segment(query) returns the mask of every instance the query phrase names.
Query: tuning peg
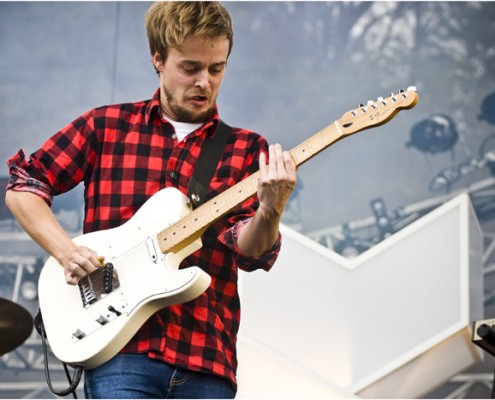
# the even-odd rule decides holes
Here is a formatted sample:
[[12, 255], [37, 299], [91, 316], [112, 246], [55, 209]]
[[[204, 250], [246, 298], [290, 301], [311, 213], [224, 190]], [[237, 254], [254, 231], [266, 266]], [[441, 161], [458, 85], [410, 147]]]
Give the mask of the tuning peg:
[[371, 100], [370, 99], [367, 103], [367, 105], [371, 107], [372, 109], [376, 109], [376, 107], [375, 103]]
[[414, 86], [409, 86], [407, 89], [407, 91], [417, 92], [417, 88]]

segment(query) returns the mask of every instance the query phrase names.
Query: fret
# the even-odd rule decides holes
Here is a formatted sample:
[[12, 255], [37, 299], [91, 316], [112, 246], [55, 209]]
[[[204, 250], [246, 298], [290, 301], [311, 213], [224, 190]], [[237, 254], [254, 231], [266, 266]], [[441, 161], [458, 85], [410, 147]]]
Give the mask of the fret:
[[218, 200], [214, 199], [211, 201], [211, 205], [210, 210], [212, 214], [212, 218], [215, 219], [222, 215], [222, 204]]
[[238, 201], [235, 190], [234, 191], [232, 187], [223, 192], [223, 193], [220, 195], [225, 197], [227, 204], [228, 202], [228, 207], [231, 209], [235, 207], [235, 206], [239, 204]]
[[236, 187], [237, 185], [234, 186], [229, 188], [225, 190], [221, 195], [225, 195], [229, 202], [229, 206], [233, 208], [234, 207], [240, 203], [240, 202]]
[[243, 201], [250, 197], [254, 194], [257, 193], [260, 176], [259, 170], [258, 172], [250, 176], [243, 181], [247, 183], [245, 184], [249, 184], [250, 188], [246, 188], [246, 192], [247, 194]]
[[188, 216], [187, 217], [191, 222], [189, 223], [193, 226], [194, 230], [193, 228], [194, 231], [198, 231], [203, 228], [206, 224], [202, 221], [204, 220], [202, 213], [197, 210], [195, 210]]
[[256, 179], [252, 179], [253, 189], [253, 193], [257, 193], [259, 185], [259, 178], [260, 180], [259, 173], [256, 177]]
[[302, 143], [294, 149], [296, 152], [297, 157], [296, 161], [297, 165], [299, 165], [305, 162], [313, 156], [312, 149], [310, 145], [310, 140], [308, 139]]
[[333, 141], [330, 136], [331, 134], [330, 130], [332, 129], [329, 127], [327, 127], [320, 132], [320, 136], [324, 145], [325, 148], [329, 146], [333, 143]]
[[197, 230], [192, 229], [192, 221], [191, 223], [190, 218], [187, 217], [178, 222], [179, 225], [178, 230], [178, 235], [181, 240], [188, 237], [189, 236]]
[[194, 212], [189, 215], [186, 218], [188, 222], [188, 224], [193, 231], [196, 231], [202, 228], [201, 221], [200, 216], [201, 218], [201, 214], [196, 212]]
[[321, 131], [321, 136], [325, 139], [324, 141], [326, 144], [325, 148], [326, 147], [327, 147], [334, 143], [339, 139], [339, 135], [336, 131], [335, 126], [333, 123], [332, 125], [328, 126]]
[[176, 240], [175, 232], [172, 228], [173, 226], [171, 227], [166, 229], [161, 233], [157, 236], [159, 240], [161, 245], [163, 245], [168, 249], [169, 249], [178, 243]]
[[292, 157], [294, 162], [296, 165], [297, 166], [301, 164], [301, 163], [297, 149], [297, 147], [290, 151], [291, 157]]
[[322, 150], [327, 147], [327, 146], [324, 139], [324, 132], [322, 131], [320, 131], [311, 138], [311, 139], [313, 142], [313, 144], [317, 150], [316, 152], [313, 150], [314, 153], [316, 153]]
[[207, 223], [211, 223], [214, 219], [214, 217], [212, 209], [212, 205], [208, 203], [205, 203], [203, 208], [202, 206], [203, 217], [204, 216]]
[[314, 141], [314, 137], [313, 137], [308, 140], [307, 141], [308, 148], [310, 155], [310, 157], [314, 156], [315, 152], [313, 148], [312, 143]]
[[296, 164], [297, 165], [299, 165], [303, 163], [307, 159], [305, 154], [306, 150], [305, 145], [304, 147], [305, 142], [303, 142], [303, 143], [297, 146], [290, 152], [293, 157]]
[[243, 192], [239, 190], [240, 189], [236, 186], [235, 186], [231, 188], [233, 194], [236, 198], [236, 203], [238, 204], [242, 203], [242, 202], [244, 198]]
[[160, 250], [164, 253], [170, 249], [171, 245], [170, 246], [170, 242], [168, 239], [167, 230], [164, 230], [157, 235], [157, 239], [160, 247]]
[[236, 194], [241, 203], [243, 202], [246, 197], [246, 193], [243, 181], [240, 182], [240, 183], [234, 186], [234, 187], [236, 190]]
[[338, 137], [344, 136], [343, 135], [343, 133], [341, 129], [339, 123], [338, 125], [338, 121], [335, 121], [334, 124], [337, 130]]

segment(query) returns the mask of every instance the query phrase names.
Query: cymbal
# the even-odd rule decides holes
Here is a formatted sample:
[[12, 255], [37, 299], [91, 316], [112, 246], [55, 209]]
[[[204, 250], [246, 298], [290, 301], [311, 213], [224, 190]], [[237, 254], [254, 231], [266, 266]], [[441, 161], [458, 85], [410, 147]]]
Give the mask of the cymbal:
[[21, 306], [8, 300], [0, 298], [0, 356], [1, 356], [13, 350], [24, 342], [30, 335], [34, 327], [33, 319], [30, 313]]

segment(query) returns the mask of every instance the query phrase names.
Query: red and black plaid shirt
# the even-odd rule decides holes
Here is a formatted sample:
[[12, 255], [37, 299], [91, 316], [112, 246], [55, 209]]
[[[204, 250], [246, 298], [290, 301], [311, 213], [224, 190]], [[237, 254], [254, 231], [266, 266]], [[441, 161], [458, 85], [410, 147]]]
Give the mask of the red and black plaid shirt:
[[[87, 112], [52, 137], [27, 160], [22, 149], [8, 161], [12, 177], [7, 189], [30, 191], [39, 195], [50, 204], [53, 196], [66, 192], [81, 182], [85, 184], [85, 210], [84, 233], [116, 227], [129, 220], [147, 199], [164, 187], [176, 187], [185, 194], [203, 142], [213, 134], [219, 121], [217, 113], [200, 128], [179, 143], [175, 137], [173, 127], [161, 117], [158, 90], [152, 99], [141, 102], [100, 107]], [[250, 271], [258, 269], [269, 270], [277, 257], [280, 247], [280, 236], [273, 248], [261, 257], [254, 258], [241, 256], [236, 243], [237, 235], [244, 224], [254, 213], [258, 205], [256, 198], [252, 198], [209, 227], [202, 238], [203, 247], [182, 262], [181, 267], [197, 265], [212, 277], [212, 283], [206, 292], [193, 301], [161, 310], [149, 319], [122, 351], [146, 353], [151, 357], [192, 370], [215, 374], [229, 379], [236, 390], [236, 340], [240, 319], [240, 305], [237, 289], [238, 269]], [[258, 158], [261, 151], [267, 151], [267, 143], [260, 135], [234, 127], [210, 185], [208, 199], [240, 181], [258, 169]]]

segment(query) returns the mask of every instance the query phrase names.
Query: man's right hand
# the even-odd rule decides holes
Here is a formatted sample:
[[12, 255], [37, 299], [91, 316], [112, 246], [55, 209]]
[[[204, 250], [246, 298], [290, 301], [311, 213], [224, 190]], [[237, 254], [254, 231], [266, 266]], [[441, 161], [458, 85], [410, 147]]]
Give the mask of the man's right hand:
[[99, 256], [95, 251], [83, 246], [77, 246], [62, 259], [60, 263], [63, 266], [66, 282], [71, 285], [77, 285], [81, 278], [82, 278], [94, 271], [103, 265], [104, 257]]
[[102, 265], [103, 258], [98, 256], [95, 251], [83, 246], [77, 246], [59, 224], [50, 208], [47, 204], [44, 199], [33, 193], [21, 191], [8, 190], [5, 197], [6, 203], [9, 209], [19, 223], [24, 229], [44, 250], [55, 258], [64, 269], [64, 273], [67, 283], [75, 286], [81, 278], [92, 272]]

